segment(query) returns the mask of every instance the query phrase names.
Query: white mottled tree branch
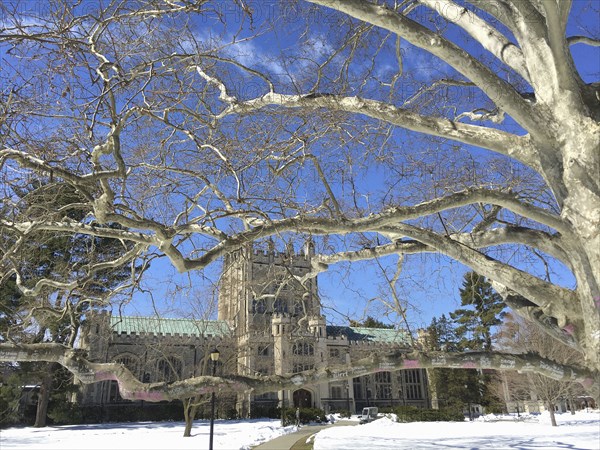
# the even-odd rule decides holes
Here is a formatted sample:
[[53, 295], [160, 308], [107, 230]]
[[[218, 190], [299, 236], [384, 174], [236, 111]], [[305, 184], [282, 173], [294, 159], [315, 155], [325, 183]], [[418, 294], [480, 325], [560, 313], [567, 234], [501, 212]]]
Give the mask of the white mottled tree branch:
[[498, 59], [514, 70], [526, 80], [529, 80], [529, 73], [521, 50], [513, 43], [495, 28], [472, 11], [450, 0], [419, 0], [419, 2], [439, 14], [450, 22], [455, 24], [462, 28], [468, 33], [486, 49]]
[[446, 138], [467, 144], [474, 145], [491, 150], [498, 153], [512, 157], [535, 169], [540, 169], [531, 154], [532, 149], [529, 137], [523, 137], [492, 128], [461, 123], [442, 118], [423, 115], [384, 102], [356, 97], [347, 97], [332, 95], [292, 95], [269, 93], [252, 100], [232, 104], [216, 117], [220, 119], [232, 114], [246, 114], [260, 111], [268, 107], [277, 107], [281, 109], [316, 109], [325, 108], [333, 110], [359, 114], [383, 121], [409, 130]]
[[571, 45], [579, 44], [583, 44], [591, 46], [598, 47], [600, 46], [600, 40], [595, 39], [587, 36], [582, 36], [579, 35], [575, 36], [571, 36], [567, 38], [567, 42]]
[[16, 344], [0, 343], [0, 361], [43, 361], [59, 363], [73, 374], [80, 383], [87, 384], [110, 380], [118, 381], [121, 396], [125, 399], [155, 402], [179, 399], [221, 391], [243, 393], [251, 390], [256, 394], [320, 383], [327, 380], [343, 380], [378, 372], [420, 368], [454, 368], [510, 370], [539, 373], [553, 379], [578, 382], [591, 392], [598, 392], [598, 374], [583, 368], [559, 364], [531, 353], [518, 355], [512, 354], [477, 352], [456, 354], [439, 352], [426, 352], [395, 348], [373, 352], [369, 357], [354, 361], [350, 364], [316, 368], [305, 372], [255, 377], [234, 375], [218, 377], [201, 376], [175, 382], [142, 383], [121, 363], [93, 363], [86, 360], [84, 351], [70, 348], [59, 344]]
[[542, 133], [544, 129], [543, 119], [534, 110], [511, 85], [499, 77], [478, 60], [461, 48], [420, 24], [390, 9], [365, 0], [307, 0], [313, 3], [328, 7], [392, 32], [398, 34], [412, 44], [425, 50], [444, 61], [477, 85], [499, 107], [505, 111], [528, 131], [533, 134]]

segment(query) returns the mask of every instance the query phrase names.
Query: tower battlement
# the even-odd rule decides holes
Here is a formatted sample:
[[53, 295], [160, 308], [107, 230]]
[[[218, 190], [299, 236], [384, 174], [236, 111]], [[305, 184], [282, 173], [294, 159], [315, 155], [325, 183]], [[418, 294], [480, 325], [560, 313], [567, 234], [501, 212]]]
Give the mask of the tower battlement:
[[300, 267], [310, 269], [311, 267], [311, 255], [304, 254], [303, 252], [297, 253], [280, 252], [275, 250], [271, 251], [268, 250], [254, 249], [252, 255], [254, 262], [265, 264], [286, 265], [292, 267]]
[[250, 244], [228, 254], [225, 263], [229, 265], [241, 260], [252, 261], [257, 263], [264, 264], [286, 265], [292, 267], [300, 267], [310, 269], [312, 256], [314, 256], [314, 245], [311, 240], [308, 240], [299, 251], [296, 251], [292, 243], [286, 244], [285, 249], [277, 249], [273, 241], [269, 241], [265, 244]]

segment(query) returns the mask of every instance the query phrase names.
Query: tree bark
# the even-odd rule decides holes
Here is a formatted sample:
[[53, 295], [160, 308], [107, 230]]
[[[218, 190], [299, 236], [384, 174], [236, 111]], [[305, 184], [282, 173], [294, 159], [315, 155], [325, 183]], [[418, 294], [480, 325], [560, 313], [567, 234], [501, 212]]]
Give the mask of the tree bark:
[[554, 407], [556, 406], [551, 402], [547, 404], [547, 407], [550, 415], [551, 423], [553, 427], [557, 427], [558, 426], [556, 420]]
[[[170, 19], [172, 13], [204, 12], [205, 2], [157, 7], [139, 4], [126, 14], [116, 13], [111, 6], [96, 16], [103, 18], [81, 31], [82, 15], [65, 24], [62, 16], [42, 18], [39, 33], [19, 26], [9, 27], [1, 39], [14, 47], [10, 77], [26, 85], [44, 84], [56, 74], [61, 81], [45, 97], [11, 90], [0, 118], [6, 138], [0, 148], [0, 164], [8, 192], [22, 189], [20, 178], [9, 175], [17, 168], [27, 174], [22, 179], [54, 177], [76, 188], [84, 201], [69, 206], [85, 211], [85, 221], [46, 213], [16, 221], [20, 214], [3, 213], [0, 226], [7, 235], [0, 260], [0, 279], [15, 275], [18, 288], [33, 299], [46, 291], [74, 291], [106, 269], [119, 267], [151, 252], [167, 257], [180, 273], [204, 268], [249, 243], [284, 233], [344, 236], [372, 233], [386, 242], [373, 248], [335, 246], [312, 258], [311, 278], [335, 262], [377, 258], [381, 255], [438, 252], [468, 266], [494, 281], [511, 308], [543, 329], [549, 336], [583, 353], [586, 370], [555, 363], [535, 355], [434, 355], [406, 350], [400, 355], [382, 354], [361, 362], [364, 374], [383, 369], [378, 364], [396, 370], [408, 367], [488, 367], [536, 372], [560, 380], [577, 381], [593, 389], [597, 399], [600, 364], [600, 135], [599, 83], [584, 83], [575, 67], [565, 30], [572, 2], [504, 0], [469, 1], [427, 0], [391, 3], [372, 0], [309, 0], [397, 37], [408, 42], [453, 67], [452, 71], [441, 70], [445, 78], [460, 73], [466, 79], [441, 81], [486, 94], [481, 105], [492, 104], [493, 117], [460, 111], [472, 103], [447, 96], [435, 109], [417, 107], [414, 96], [402, 102], [392, 80], [390, 94], [352, 84], [354, 56], [345, 61], [349, 84], [331, 94], [318, 91], [333, 58], [320, 65], [313, 89], [272, 82], [273, 70], [244, 67], [242, 60], [215, 48], [198, 55], [180, 55], [171, 49], [190, 43], [189, 34], [174, 34], [164, 58], [156, 59], [161, 35], [156, 41], [137, 34], [147, 17]], [[290, 184], [291, 197], [253, 199], [254, 193], [241, 183], [263, 172], [266, 191], [286, 178], [271, 178], [271, 163], [293, 169], [312, 157], [316, 167], [321, 160], [321, 139], [339, 140], [331, 131], [299, 132], [275, 127], [272, 135], [301, 142], [303, 157], [257, 156], [263, 150], [245, 146], [254, 137], [242, 116], [271, 128], [273, 116], [288, 117], [293, 109], [301, 119], [323, 113], [326, 128], [352, 132], [337, 116], [354, 117], [395, 130], [402, 129], [463, 144], [489, 150], [541, 177], [533, 194], [512, 175], [498, 187], [469, 189], [415, 205], [385, 195], [361, 212], [355, 197], [373, 198], [369, 181], [363, 191], [352, 186], [352, 197], [329, 188], [336, 182], [345, 192], [345, 181], [316, 172], [324, 191], [297, 207], [296, 184]], [[14, 360], [53, 361], [66, 367], [85, 383], [117, 379], [124, 398], [152, 401], [190, 397], [219, 389], [268, 390], [339, 376], [343, 369], [325, 369], [283, 377], [198, 377], [171, 385], [141, 384], [117, 365], [89, 363], [82, 355], [48, 347], [13, 348], [0, 346]], [[120, 239], [133, 246], [121, 256], [89, 266], [77, 275], [28, 281], [26, 267], [12, 260], [28, 245], [36, 246], [43, 230]], [[574, 276], [576, 289], [569, 289], [510, 264], [513, 258], [495, 257], [494, 246], [512, 246], [543, 253], [565, 264]], [[459, 26], [496, 59], [492, 62], [466, 40], [449, 38], [421, 17], [407, 12], [417, 4], [450, 27]], [[198, 216], [185, 206], [159, 219], [153, 208], [128, 193], [155, 189], [153, 179], [164, 181], [158, 201], [176, 208], [189, 201], [201, 210]], [[467, 219], [453, 232], [427, 223], [432, 216], [470, 210], [498, 210], [490, 220]], [[67, 50], [73, 54], [59, 65], [36, 75], [26, 63], [40, 53], [60, 58]], [[351, 161], [365, 158], [364, 164], [389, 169], [369, 156], [378, 140], [358, 140]], [[43, 125], [65, 120], [61, 132], [53, 137], [21, 123], [19, 117], [34, 117]], [[236, 94], [236, 70], [261, 80], [261, 90]], [[180, 80], [169, 76], [187, 71], [185, 87], [167, 97], [157, 86], [176, 85]], [[148, 146], [162, 156], [152, 163], [146, 157], [145, 139], [165, 135]], [[178, 150], [187, 145], [210, 154], [205, 161], [197, 152], [190, 159]], [[239, 134], [225, 153], [215, 147], [222, 137]], [[121, 42], [140, 42], [139, 52], [127, 53]], [[597, 46], [598, 40], [580, 35], [569, 40]], [[181, 243], [189, 239], [208, 243], [192, 250]], [[357, 37], [352, 46], [367, 49], [371, 42]], [[175, 183], [194, 188], [180, 190], [166, 184], [173, 173]], [[512, 123], [498, 127], [496, 118], [507, 115]], [[440, 86], [424, 80], [425, 92]], [[119, 30], [122, 41], [110, 36], [109, 30]], [[66, 91], [86, 87], [84, 96]], [[493, 186], [504, 176], [492, 172]], [[138, 149], [121, 142], [144, 142]], [[445, 192], [457, 189], [451, 178]], [[9, 22], [21, 20], [17, 9]], [[339, 206], [351, 203], [353, 195], [356, 209]], [[344, 55], [342, 46], [331, 58]], [[122, 229], [111, 228], [107, 223], [121, 224]], [[238, 69], [221, 71], [231, 63]], [[83, 39], [72, 39], [74, 29]], [[148, 119], [149, 126], [134, 126]]]
[[576, 407], [575, 400], [573, 395], [570, 391], [569, 396], [570, 411], [571, 415], [575, 415], [575, 411]]
[[86, 384], [109, 380], [117, 380], [121, 396], [125, 399], [157, 402], [179, 399], [226, 390], [232, 392], [246, 392], [251, 390], [257, 394], [321, 383], [326, 380], [346, 380], [383, 371], [422, 368], [449, 368], [515, 370], [527, 373], [537, 373], [555, 380], [578, 382], [596, 398], [600, 391], [599, 374], [588, 369], [569, 365], [562, 365], [533, 353], [517, 355], [494, 352], [451, 353], [437, 352], [425, 352], [403, 348], [375, 351], [368, 357], [355, 361], [350, 365], [335, 365], [327, 367], [318, 367], [309, 371], [282, 375], [254, 376], [231, 375], [221, 377], [199, 376], [176, 382], [142, 383], [121, 363], [92, 363], [86, 360], [82, 351], [69, 348], [60, 344], [24, 344], [18, 345], [1, 343], [0, 348], [0, 361], [42, 361], [57, 362], [74, 374], [79, 381]]
[[190, 437], [191, 435], [191, 431], [193, 423], [193, 416], [190, 411], [191, 407], [190, 408], [191, 398], [190, 400], [189, 398], [184, 400], [183, 405], [184, 403], [184, 416], [185, 426], [184, 430], [183, 437]]
[[53, 376], [55, 364], [44, 364], [48, 367], [43, 377], [38, 398], [34, 427], [38, 428], [47, 427], [47, 413], [50, 395], [52, 391], [53, 383]]
[[189, 398], [184, 400], [183, 405], [184, 403], [184, 413], [185, 427], [183, 437], [191, 437], [191, 432], [193, 424], [198, 408], [199, 397], [195, 397], [193, 398]]

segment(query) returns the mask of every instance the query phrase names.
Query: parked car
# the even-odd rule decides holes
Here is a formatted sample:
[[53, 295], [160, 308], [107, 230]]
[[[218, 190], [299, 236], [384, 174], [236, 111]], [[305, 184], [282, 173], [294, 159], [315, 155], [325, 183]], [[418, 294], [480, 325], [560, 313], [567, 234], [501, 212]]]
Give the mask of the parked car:
[[359, 416], [360, 420], [359, 424], [362, 424], [367, 423], [376, 419], [377, 419], [378, 415], [378, 408], [376, 407], [366, 407], [364, 408], [363, 408], [361, 416]]

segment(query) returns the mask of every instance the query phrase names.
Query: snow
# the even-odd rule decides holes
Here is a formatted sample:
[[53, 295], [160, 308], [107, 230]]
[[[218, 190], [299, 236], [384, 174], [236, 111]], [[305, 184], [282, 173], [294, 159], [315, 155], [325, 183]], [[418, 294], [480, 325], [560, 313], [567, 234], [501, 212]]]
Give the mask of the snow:
[[[543, 449], [600, 449], [600, 411], [581, 411], [574, 415], [567, 413], [556, 415], [559, 427], [551, 427], [548, 415], [495, 416], [491, 415], [482, 417], [472, 422], [431, 422], [397, 423], [387, 416], [365, 425], [345, 426], [332, 426], [320, 432], [313, 438], [315, 450], [428, 449]], [[208, 448], [209, 421], [196, 421], [192, 430], [192, 437], [182, 438], [184, 424], [180, 422], [152, 423], [148, 422], [66, 426], [60, 426], [38, 429], [25, 427], [0, 430], [0, 446], [1, 450], [20, 449], [103, 449], [110, 448], [139, 449], [189, 449]], [[296, 426], [281, 427], [279, 420], [258, 419], [233, 421], [216, 420], [215, 425], [214, 448], [222, 450], [247, 450], [252, 446], [295, 431]]]
[[[163, 422], [113, 423], [88, 425], [54, 426], [43, 428], [11, 428], [0, 431], [0, 450], [21, 449], [72, 449], [76, 450], [109, 449], [191, 449], [208, 448], [209, 440], [209, 421], [195, 421], [190, 437], [183, 437], [184, 422]], [[280, 420], [256, 419], [257, 420], [234, 421], [216, 420], [214, 424], [214, 449], [237, 449], [244, 450], [277, 437], [297, 430], [296, 426], [280, 427]]]
[[367, 424], [353, 427], [338, 427], [320, 431], [314, 441], [314, 450], [413, 449], [530, 449], [600, 449], [600, 411], [586, 412], [556, 414], [558, 427], [551, 427], [548, 413], [536, 416], [524, 415], [520, 418], [509, 416], [486, 416], [472, 422], [431, 422], [397, 423], [387, 416]]

